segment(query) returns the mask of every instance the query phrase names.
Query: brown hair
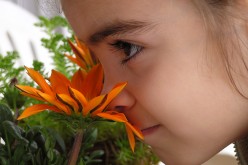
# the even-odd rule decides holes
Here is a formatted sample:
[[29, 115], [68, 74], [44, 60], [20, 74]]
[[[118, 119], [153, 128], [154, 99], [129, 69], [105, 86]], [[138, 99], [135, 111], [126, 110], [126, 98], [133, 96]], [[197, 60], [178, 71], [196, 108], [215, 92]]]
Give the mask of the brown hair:
[[[248, 93], [244, 92], [238, 81], [235, 77], [240, 77], [248, 83], [248, 64], [247, 66], [248, 58], [248, 33], [247, 29], [248, 17], [248, 8], [245, 0], [193, 0], [204, 21], [206, 30], [208, 34], [207, 49], [213, 53], [218, 54], [220, 59], [221, 60], [231, 84], [240, 95], [248, 99]], [[237, 60], [239, 65], [237, 67]], [[240, 1], [244, 1], [243, 3]]]

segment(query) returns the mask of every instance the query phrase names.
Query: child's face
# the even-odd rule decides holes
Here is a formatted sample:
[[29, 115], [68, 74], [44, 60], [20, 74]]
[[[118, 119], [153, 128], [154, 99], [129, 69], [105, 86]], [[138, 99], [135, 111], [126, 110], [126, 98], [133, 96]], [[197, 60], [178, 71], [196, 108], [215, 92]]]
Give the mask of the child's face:
[[196, 8], [191, 1], [185, 0], [107, 0], [63, 0], [62, 2], [65, 13], [78, 38], [87, 44], [92, 52], [100, 59], [105, 71], [105, 90], [107, 91], [119, 82], [128, 81], [128, 85], [119, 97], [112, 103], [111, 108], [116, 107], [125, 113], [130, 121], [141, 129], [145, 136], [145, 140], [164, 161], [169, 164], [199, 164], [210, 157], [241, 134], [242, 130], [238, 126], [243, 117], [241, 112], [248, 109], [246, 103], [230, 86], [223, 68], [213, 54], [206, 54], [206, 41], [207, 35], [204, 29], [204, 23]]

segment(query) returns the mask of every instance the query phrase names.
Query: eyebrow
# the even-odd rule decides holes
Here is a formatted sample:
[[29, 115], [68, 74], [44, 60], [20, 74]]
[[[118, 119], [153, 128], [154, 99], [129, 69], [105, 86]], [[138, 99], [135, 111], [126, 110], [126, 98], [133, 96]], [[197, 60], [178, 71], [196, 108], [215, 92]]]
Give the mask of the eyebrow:
[[88, 41], [93, 44], [96, 44], [102, 41], [109, 36], [122, 35], [133, 33], [144, 32], [142, 31], [151, 29], [152, 26], [153, 25], [146, 22], [132, 20], [126, 21], [120, 21], [120, 20], [106, 25], [98, 30], [89, 37]]

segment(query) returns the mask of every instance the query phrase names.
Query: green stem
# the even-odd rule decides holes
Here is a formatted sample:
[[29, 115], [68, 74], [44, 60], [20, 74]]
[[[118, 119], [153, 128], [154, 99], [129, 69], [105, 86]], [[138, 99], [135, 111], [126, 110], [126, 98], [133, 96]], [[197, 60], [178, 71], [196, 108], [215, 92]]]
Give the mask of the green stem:
[[16, 98], [14, 97], [13, 101], [14, 115], [15, 124], [17, 125], [18, 124], [18, 120], [17, 119], [19, 115], [19, 112], [17, 108], [16, 102]]
[[9, 142], [7, 133], [5, 129], [4, 128], [4, 132], [6, 137], [6, 141], [5, 142], [7, 147], [9, 158], [11, 158], [11, 151]]
[[82, 143], [83, 137], [83, 130], [81, 129], [79, 130], [78, 130], [74, 140], [73, 147], [72, 147], [68, 163], [68, 165], [76, 165], [78, 157]]

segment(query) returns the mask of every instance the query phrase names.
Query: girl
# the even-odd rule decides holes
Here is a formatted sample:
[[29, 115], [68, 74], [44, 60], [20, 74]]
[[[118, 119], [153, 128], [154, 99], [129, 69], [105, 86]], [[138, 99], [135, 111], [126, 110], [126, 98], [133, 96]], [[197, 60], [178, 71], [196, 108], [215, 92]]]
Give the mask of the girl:
[[248, 132], [248, 70], [247, 66], [248, 54], [247, 3], [243, 0], [117, 0], [61, 0], [62, 8], [77, 37], [83, 42], [87, 44], [93, 54], [99, 58], [105, 70], [105, 88], [107, 92], [116, 82], [128, 81], [128, 85], [118, 98], [111, 104], [110, 108], [114, 108], [126, 114], [130, 122], [141, 129], [145, 137], [145, 142], [151, 146], [160, 159], [168, 165], [199, 165], [206, 161], [229, 144], [245, 137]]

